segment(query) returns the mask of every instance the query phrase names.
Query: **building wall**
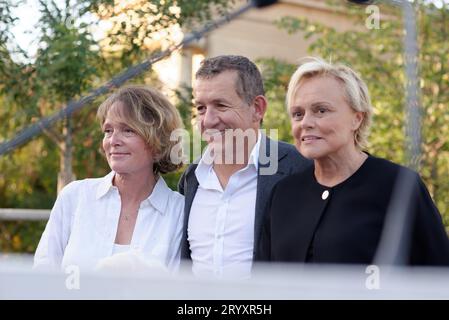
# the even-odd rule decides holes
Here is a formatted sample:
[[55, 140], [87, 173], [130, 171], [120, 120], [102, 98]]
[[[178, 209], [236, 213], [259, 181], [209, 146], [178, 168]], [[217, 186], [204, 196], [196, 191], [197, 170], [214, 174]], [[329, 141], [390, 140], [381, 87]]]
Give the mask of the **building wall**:
[[[210, 57], [225, 54], [236, 54], [246, 56], [252, 60], [260, 58], [275, 58], [294, 63], [302, 57], [308, 55], [307, 50], [311, 40], [305, 41], [301, 32], [291, 35], [280, 29], [273, 23], [285, 16], [305, 17], [312, 21], [316, 21], [335, 28], [340, 31], [355, 28], [345, 15], [343, 10], [339, 13], [325, 4], [326, 0], [284, 0], [266, 8], [260, 9], [252, 9], [243, 15], [209, 34], [198, 42], [182, 50], [180, 58], [171, 57], [167, 62], [171, 67], [171, 73], [175, 64], [179, 65], [178, 83], [165, 83], [171, 88], [181, 85], [191, 86], [192, 76], [196, 71], [198, 56]], [[236, 7], [242, 6], [246, 1], [236, 1]], [[160, 70], [161, 76], [168, 69]]]
[[291, 1], [281, 1], [274, 5], [261, 9], [253, 9], [237, 19], [210, 34], [206, 39], [206, 45], [205, 52], [207, 56], [213, 56], [223, 54], [239, 54], [244, 55], [252, 59], [256, 59], [262, 57], [274, 57], [288, 61], [293, 63], [306, 54], [310, 41], [303, 40], [303, 35], [299, 33], [290, 35], [284, 30], [279, 29], [274, 22], [286, 16], [301, 17], [305, 17], [312, 21], [316, 21], [336, 28], [338, 30], [350, 29], [352, 25], [344, 15], [333, 12], [325, 5], [325, 0], [299, 0]]

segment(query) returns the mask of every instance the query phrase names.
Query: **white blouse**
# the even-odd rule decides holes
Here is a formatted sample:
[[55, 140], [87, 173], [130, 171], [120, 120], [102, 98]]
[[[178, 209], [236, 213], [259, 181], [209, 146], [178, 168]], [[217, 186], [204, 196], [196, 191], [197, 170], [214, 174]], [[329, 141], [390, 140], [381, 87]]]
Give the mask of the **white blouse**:
[[[115, 173], [112, 172], [103, 178], [89, 179], [72, 182], [63, 189], [58, 196], [35, 254], [34, 261], [34, 267], [43, 266], [60, 267], [77, 266], [81, 269], [95, 269], [96, 265], [103, 259], [112, 256], [114, 252], [114, 245], [121, 208], [121, 199], [117, 188], [111, 184]], [[129, 249], [148, 262], [159, 262], [173, 272], [178, 268], [180, 260], [180, 243], [182, 234], [184, 197], [168, 187], [162, 177], [159, 177], [151, 195], [141, 203], [138, 214]]]
[[127, 252], [130, 251], [130, 245], [122, 245], [114, 243], [113, 248], [112, 256], [113, 255], [114, 255]]

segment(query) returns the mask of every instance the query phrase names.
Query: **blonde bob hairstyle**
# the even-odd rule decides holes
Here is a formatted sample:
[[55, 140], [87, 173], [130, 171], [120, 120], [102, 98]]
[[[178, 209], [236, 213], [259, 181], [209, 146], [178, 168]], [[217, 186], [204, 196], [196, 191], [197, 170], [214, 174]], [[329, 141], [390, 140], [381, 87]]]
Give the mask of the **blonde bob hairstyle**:
[[368, 89], [366, 85], [359, 75], [353, 69], [341, 64], [331, 64], [319, 58], [313, 57], [307, 57], [301, 60], [298, 68], [292, 76], [289, 83], [286, 98], [286, 102], [287, 110], [289, 110], [293, 101], [296, 91], [303, 81], [316, 77], [320, 77], [331, 76], [340, 82], [344, 90], [345, 98], [349, 106], [356, 112], [362, 112], [364, 116], [362, 121], [354, 136], [355, 146], [361, 150], [366, 147], [367, 138], [372, 119], [373, 112]]
[[[99, 107], [97, 113], [97, 117], [102, 127], [108, 115], [118, 117], [132, 129], [136, 131], [138, 135], [142, 137], [151, 149], [155, 158], [153, 168], [153, 173], [166, 173], [174, 171], [181, 167], [182, 164], [174, 164], [170, 159], [170, 155], [173, 147], [179, 143], [179, 140], [171, 141], [170, 137], [173, 131], [182, 127], [182, 121], [178, 111], [167, 99], [163, 94], [156, 90], [149, 87], [136, 85], [131, 85], [120, 88], [105, 100]], [[121, 109], [113, 105], [117, 103], [121, 103]]]

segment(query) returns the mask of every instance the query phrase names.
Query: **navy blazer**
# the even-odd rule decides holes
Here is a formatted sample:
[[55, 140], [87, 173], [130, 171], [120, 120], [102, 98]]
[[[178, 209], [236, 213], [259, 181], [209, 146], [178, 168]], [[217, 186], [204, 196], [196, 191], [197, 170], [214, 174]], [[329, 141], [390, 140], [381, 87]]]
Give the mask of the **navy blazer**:
[[[314, 165], [300, 173], [289, 176], [276, 185], [270, 198], [262, 226], [262, 235], [258, 243], [256, 260], [283, 262], [316, 263], [371, 264], [376, 262], [380, 242], [384, 229], [388, 210], [395, 201], [405, 210], [408, 219], [402, 224], [394, 226], [397, 232], [406, 234], [400, 241], [405, 241], [399, 253], [403, 258], [403, 264], [412, 265], [449, 265], [449, 240], [445, 231], [440, 214], [435, 206], [427, 189], [417, 173], [381, 158], [369, 156], [360, 168], [349, 178], [333, 187], [326, 187], [317, 182], [314, 175]], [[408, 198], [395, 200], [397, 190], [398, 177], [403, 178], [405, 173], [410, 178], [411, 194]], [[398, 243], [386, 244], [391, 248]]]
[[[266, 210], [267, 203], [272, 190], [278, 181], [291, 174], [303, 171], [303, 170], [313, 163], [301, 156], [294, 146], [284, 142], [273, 140], [263, 135], [262, 138], [265, 143], [261, 143], [259, 154], [259, 160], [255, 214], [254, 237], [254, 243], [253, 258], [255, 254], [261, 234], [261, 228], [263, 215]], [[195, 171], [198, 163], [194, 163], [189, 166], [182, 175], [178, 184], [178, 191], [185, 196], [185, 212], [183, 226], [183, 233], [181, 243], [181, 259], [190, 259], [190, 250], [187, 238], [187, 229], [191, 207], [198, 187], [198, 182], [196, 178]], [[277, 147], [278, 157], [278, 162], [277, 171], [272, 174], [263, 174], [264, 168], [268, 168], [273, 164], [269, 162], [265, 163], [265, 160], [270, 158], [273, 147]]]

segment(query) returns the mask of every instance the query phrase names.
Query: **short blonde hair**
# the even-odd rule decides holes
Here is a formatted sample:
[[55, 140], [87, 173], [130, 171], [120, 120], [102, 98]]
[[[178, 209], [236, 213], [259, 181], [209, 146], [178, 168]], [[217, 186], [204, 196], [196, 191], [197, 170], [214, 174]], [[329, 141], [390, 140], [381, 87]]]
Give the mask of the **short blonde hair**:
[[153, 172], [158, 173], [168, 173], [176, 170], [183, 164], [174, 164], [170, 159], [170, 155], [173, 147], [179, 143], [178, 141], [171, 141], [170, 137], [173, 131], [182, 127], [182, 121], [178, 111], [167, 99], [162, 93], [150, 87], [135, 85], [131, 85], [120, 88], [105, 100], [99, 107], [97, 113], [97, 117], [101, 125], [103, 125], [113, 104], [117, 102], [122, 103], [124, 107], [120, 111], [116, 108], [112, 108], [112, 112], [117, 112], [117, 116], [121, 118], [146, 141], [153, 151], [156, 158], [153, 167]]
[[298, 68], [292, 76], [289, 83], [286, 98], [286, 105], [288, 110], [291, 106], [295, 94], [302, 81], [320, 76], [332, 76], [341, 83], [344, 89], [346, 100], [351, 108], [355, 111], [365, 113], [361, 124], [355, 133], [355, 145], [360, 149], [366, 147], [368, 133], [371, 124], [373, 111], [367, 86], [358, 74], [353, 70], [347, 66], [340, 64], [335, 64], [329, 63], [319, 58], [313, 57], [307, 57], [301, 60]]

